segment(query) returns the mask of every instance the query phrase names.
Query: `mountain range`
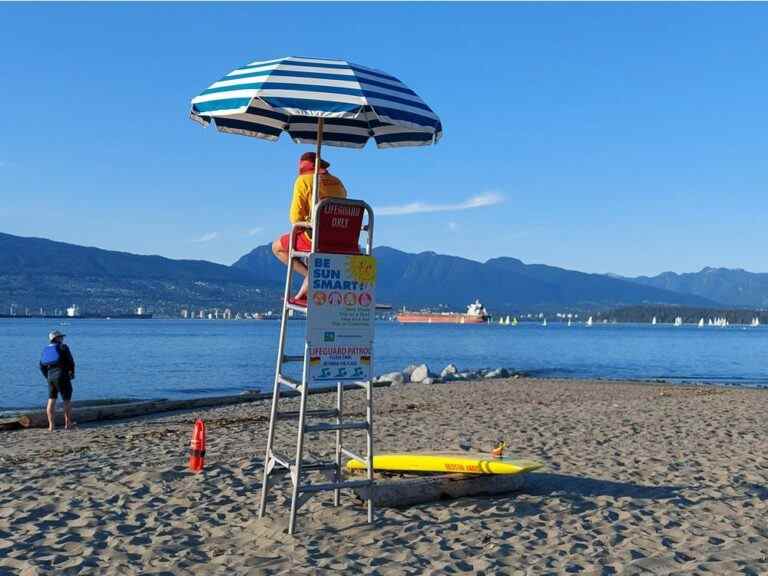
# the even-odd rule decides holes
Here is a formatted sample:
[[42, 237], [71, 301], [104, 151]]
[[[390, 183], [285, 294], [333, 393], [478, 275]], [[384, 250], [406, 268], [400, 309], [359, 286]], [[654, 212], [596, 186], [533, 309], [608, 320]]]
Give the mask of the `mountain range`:
[[742, 269], [733, 269], [705, 267], [700, 272], [679, 274], [672, 272], [666, 272], [652, 277], [642, 276], [628, 279], [634, 282], [645, 285], [681, 293], [694, 294], [731, 306], [745, 307], [768, 308], [768, 273], [755, 273], [746, 271]]
[[[599, 274], [589, 274], [543, 265], [530, 265], [513, 258], [495, 258], [483, 263], [463, 258], [427, 252], [411, 254], [388, 247], [379, 247], [374, 250], [378, 268], [376, 292], [378, 301], [411, 308], [427, 307], [459, 310], [478, 297], [486, 307], [496, 313], [530, 310], [554, 311], [564, 309], [597, 309], [645, 303], [697, 306], [716, 306], [716, 303], [704, 297], [665, 290]], [[254, 274], [261, 282], [273, 284], [283, 282], [284, 268], [276, 266], [269, 245], [257, 248], [237, 261], [233, 266]]]
[[36, 314], [42, 307], [48, 314], [76, 303], [84, 312], [108, 314], [133, 312], [141, 304], [154, 312], [177, 315], [181, 307], [192, 304], [197, 308], [230, 307], [242, 310], [261, 310], [279, 300], [279, 290], [255, 283], [251, 274], [237, 268], [203, 261], [181, 260], [111, 251], [36, 238], [24, 238], [0, 233], [0, 310], [4, 313], [14, 304], [22, 314], [26, 307]]
[[[273, 256], [269, 245], [259, 246], [230, 266], [195, 260], [175, 260], [157, 256], [137, 255], [40, 239], [0, 234], [0, 311], [6, 312], [10, 305], [36, 313], [41, 307], [50, 312], [75, 303], [85, 312], [108, 314], [132, 311], [141, 304], [156, 314], [177, 316], [182, 308], [206, 309], [227, 307], [235, 311], [253, 311], [279, 308], [285, 269]], [[708, 268], [693, 274], [677, 274], [669, 272], [653, 277], [628, 278], [579, 272], [540, 264], [527, 264], [513, 257], [496, 258], [483, 262], [429, 252], [413, 254], [387, 247], [375, 248], [378, 269], [377, 300], [399, 307], [461, 310], [478, 297], [493, 314], [526, 311], [603, 310], [620, 306], [655, 304], [705, 307], [732, 306], [768, 307], [768, 274], [756, 274], [740, 270]]]

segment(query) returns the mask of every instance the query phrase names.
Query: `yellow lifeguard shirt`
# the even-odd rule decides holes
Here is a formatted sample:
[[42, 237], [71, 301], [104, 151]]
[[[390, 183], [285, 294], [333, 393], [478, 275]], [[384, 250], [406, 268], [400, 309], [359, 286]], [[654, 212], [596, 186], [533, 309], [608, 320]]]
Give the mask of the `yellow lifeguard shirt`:
[[[291, 224], [302, 221], [311, 221], [312, 212], [311, 208], [313, 173], [306, 173], [298, 176], [295, 181], [289, 217]], [[341, 181], [336, 177], [326, 172], [318, 175], [318, 186], [319, 190], [318, 201], [329, 197], [338, 198], [347, 198], [347, 192]]]

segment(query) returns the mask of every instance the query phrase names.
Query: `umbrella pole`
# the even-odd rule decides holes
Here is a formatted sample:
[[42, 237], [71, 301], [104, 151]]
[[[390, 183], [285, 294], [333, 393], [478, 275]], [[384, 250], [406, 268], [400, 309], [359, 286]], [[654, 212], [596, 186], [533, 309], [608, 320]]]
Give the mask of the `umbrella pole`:
[[324, 123], [324, 118], [320, 117], [318, 120], [317, 135], [316, 157], [313, 178], [311, 211], [313, 211], [315, 206], [319, 199], [319, 191], [318, 186], [319, 172], [321, 160], [321, 152]]

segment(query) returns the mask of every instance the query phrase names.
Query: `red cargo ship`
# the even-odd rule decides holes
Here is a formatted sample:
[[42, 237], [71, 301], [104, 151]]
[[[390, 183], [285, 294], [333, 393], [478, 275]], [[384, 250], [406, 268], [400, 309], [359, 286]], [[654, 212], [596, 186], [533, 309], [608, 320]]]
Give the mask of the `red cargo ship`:
[[426, 311], [422, 312], [413, 312], [402, 310], [396, 317], [399, 323], [444, 323], [467, 324], [480, 324], [488, 321], [489, 316], [480, 301], [478, 300], [468, 306], [466, 313], [455, 313], [451, 312], [439, 313], [430, 312]]

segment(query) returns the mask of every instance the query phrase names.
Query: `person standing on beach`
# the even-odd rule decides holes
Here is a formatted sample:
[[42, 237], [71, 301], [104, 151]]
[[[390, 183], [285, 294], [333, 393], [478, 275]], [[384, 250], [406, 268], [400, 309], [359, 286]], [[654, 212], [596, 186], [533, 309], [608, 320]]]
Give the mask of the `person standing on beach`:
[[[294, 183], [293, 195], [290, 210], [290, 221], [292, 225], [298, 222], [310, 222], [312, 217], [312, 188], [316, 157], [315, 152], [306, 152], [299, 159], [299, 174]], [[339, 198], [347, 198], [347, 192], [341, 180], [329, 173], [328, 169], [330, 165], [327, 161], [320, 159], [317, 202], [328, 197]], [[292, 300], [295, 304], [306, 305], [306, 297], [308, 289], [307, 267], [303, 262], [296, 260], [294, 264], [294, 269], [305, 277], [300, 289]], [[272, 245], [273, 254], [283, 263], [287, 265], [288, 261], [290, 238], [290, 232], [275, 240]], [[304, 232], [298, 235], [295, 249], [305, 252], [311, 252], [311, 233]]]
[[75, 425], [71, 413], [72, 381], [75, 377], [75, 363], [69, 347], [63, 341], [65, 335], [55, 329], [49, 335], [49, 343], [43, 350], [39, 365], [41, 372], [48, 382], [49, 392], [49, 397], [46, 410], [49, 424], [49, 432], [53, 432], [55, 425], [55, 406], [58, 395], [61, 394], [64, 406], [65, 428], [70, 429]]

